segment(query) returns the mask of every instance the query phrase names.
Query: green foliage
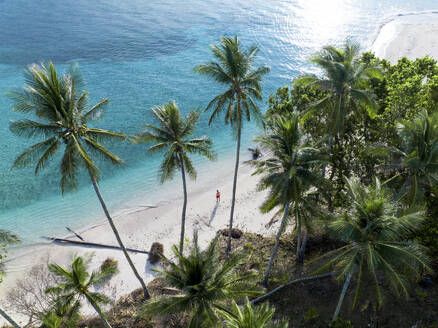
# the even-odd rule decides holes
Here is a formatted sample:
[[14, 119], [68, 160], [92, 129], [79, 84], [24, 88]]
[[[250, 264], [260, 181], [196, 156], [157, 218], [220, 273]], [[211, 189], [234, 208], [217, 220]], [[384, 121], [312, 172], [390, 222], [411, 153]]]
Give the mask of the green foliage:
[[79, 256], [73, 258], [70, 270], [62, 267], [56, 264], [49, 264], [49, 270], [62, 281], [58, 286], [50, 287], [46, 290], [46, 294], [51, 294], [56, 296], [56, 300], [53, 305], [53, 313], [49, 313], [40, 319], [44, 322], [48, 322], [48, 326], [57, 324], [59, 318], [66, 327], [76, 327], [78, 320], [78, 315], [82, 300], [85, 299], [90, 303], [102, 319], [106, 327], [110, 327], [105, 318], [100, 305], [109, 304], [111, 300], [104, 294], [94, 291], [94, 288], [101, 286], [108, 282], [118, 271], [116, 261], [105, 261], [98, 270], [94, 271], [90, 274], [87, 270], [87, 261], [83, 258]]
[[147, 130], [142, 132], [135, 137], [134, 142], [154, 143], [147, 151], [152, 152], [166, 150], [163, 161], [160, 168], [160, 178], [162, 183], [172, 178], [176, 170], [180, 169], [183, 164], [186, 171], [192, 179], [196, 179], [196, 171], [191, 160], [188, 155], [191, 154], [197, 154], [211, 160], [215, 158], [215, 154], [212, 151], [212, 141], [206, 136], [198, 138], [190, 138], [194, 132], [195, 127], [200, 115], [199, 112], [191, 111], [184, 120], [175, 102], [172, 101], [162, 106], [157, 106], [152, 109], [152, 113], [159, 123], [158, 127], [152, 124], [144, 124]]
[[60, 163], [61, 181], [61, 188], [63, 192], [69, 189], [75, 189], [77, 185], [77, 176], [79, 168], [85, 167], [90, 175], [97, 179], [99, 178], [99, 169], [93, 157], [98, 157], [118, 166], [124, 162], [100, 143], [107, 141], [120, 141], [125, 139], [125, 135], [102, 129], [89, 127], [88, 124], [101, 117], [102, 112], [109, 100], [105, 98], [89, 109], [88, 104], [88, 93], [82, 90], [83, 82], [78, 69], [76, 65], [72, 65], [66, 74], [60, 77], [51, 62], [48, 66], [43, 64], [29, 66], [26, 71], [26, 87], [10, 93], [10, 97], [14, 103], [13, 110], [27, 114], [33, 114], [39, 121], [24, 119], [11, 122], [9, 126], [12, 133], [18, 136], [31, 139], [36, 138], [43, 140], [28, 148], [16, 158], [13, 167], [24, 167], [36, 162], [35, 170], [36, 174], [45, 167], [58, 151], [64, 148], [63, 156]]
[[165, 315], [188, 312], [191, 316], [189, 327], [213, 327], [218, 322], [217, 309], [223, 309], [225, 303], [233, 298], [237, 299], [247, 296], [256, 296], [262, 293], [263, 289], [255, 285], [254, 280], [256, 276], [253, 272], [238, 276], [235, 272], [237, 266], [245, 259], [240, 253], [229, 256], [223, 263], [220, 259], [217, 247], [218, 241], [217, 237], [213, 240], [205, 251], [201, 251], [198, 242], [197, 232], [195, 233], [193, 243], [189, 255], [186, 256], [180, 252], [176, 246], [173, 247], [173, 252], [178, 262], [168, 260], [166, 268], [158, 273], [169, 286], [179, 291], [178, 295], [159, 296], [145, 305], [145, 314], [152, 315]]
[[382, 305], [383, 297], [378, 276], [379, 272], [385, 276], [390, 286], [397, 296], [403, 295], [408, 298], [408, 282], [419, 278], [424, 271], [430, 271], [428, 264], [428, 259], [425, 255], [423, 249], [415, 243], [408, 240], [412, 234], [419, 230], [425, 214], [421, 212], [405, 211], [401, 210], [382, 187], [378, 178], [373, 186], [365, 187], [355, 179], [349, 179], [347, 183], [351, 199], [351, 206], [333, 220], [328, 226], [329, 230], [334, 238], [347, 243], [347, 245], [325, 254], [320, 258], [330, 258], [318, 271], [332, 271], [337, 272], [337, 281], [343, 281], [353, 274], [357, 276], [357, 285], [353, 305], [353, 309], [357, 304], [365, 278], [369, 277], [374, 284], [378, 306]]
[[323, 153], [317, 149], [310, 146], [299, 124], [299, 118], [297, 114], [293, 113], [282, 116], [278, 116], [269, 121], [273, 129], [267, 130], [265, 134], [255, 139], [271, 155], [267, 159], [247, 161], [256, 168], [253, 175], [261, 174], [262, 176], [258, 185], [258, 190], [269, 190], [269, 194], [267, 198], [261, 206], [262, 212], [266, 213], [278, 206], [284, 207], [288, 202], [299, 202], [301, 198], [310, 187], [318, 184], [321, 180], [321, 174], [318, 172], [325, 157]]
[[361, 110], [365, 110], [372, 119], [376, 116], [377, 106], [372, 93], [370, 89], [369, 80], [373, 78], [381, 78], [382, 74], [380, 67], [371, 63], [366, 63], [360, 60], [360, 45], [347, 39], [343, 48], [339, 49], [332, 46], [326, 46], [309, 60], [323, 70], [323, 77], [319, 77], [312, 75], [305, 75], [298, 78], [294, 83], [298, 85], [309, 86], [323, 91], [327, 91], [327, 95], [311, 105], [312, 111], [315, 112], [322, 107], [330, 108], [330, 112], [326, 117], [325, 123], [329, 129], [328, 134], [332, 136], [344, 133], [345, 122], [350, 114], [362, 115]]
[[314, 307], [311, 307], [303, 316], [303, 321], [306, 322], [312, 321], [320, 317], [318, 313]]
[[330, 327], [333, 328], [353, 328], [352, 322], [348, 320], [344, 320], [340, 318], [336, 319], [338, 320], [332, 321], [331, 320]]
[[4, 274], [2, 270], [3, 260], [6, 258], [7, 254], [7, 246], [14, 244], [21, 242], [20, 241], [19, 237], [15, 234], [12, 233], [12, 232], [1, 229], [0, 230], [0, 281], [1, 283]]
[[275, 322], [272, 319], [275, 309], [267, 303], [257, 306], [253, 306], [250, 302], [248, 298], [245, 298], [245, 304], [239, 307], [233, 299], [232, 304], [232, 309], [222, 309], [218, 311], [224, 319], [225, 326], [228, 328], [287, 328], [289, 324], [285, 321]]
[[424, 199], [424, 195], [429, 196], [433, 187], [438, 181], [438, 112], [431, 115], [425, 110], [411, 120], [404, 120], [399, 123], [398, 128], [398, 134], [401, 141], [399, 149], [389, 144], [373, 146], [371, 153], [385, 156], [390, 163], [383, 169], [390, 170], [395, 174], [400, 174], [404, 181], [400, 191], [398, 192], [397, 199], [406, 196], [408, 202], [412, 207], [416, 201], [420, 201]]
[[417, 235], [416, 233], [416, 238], [420, 244], [426, 247], [430, 256], [436, 261], [438, 261], [438, 198], [434, 195], [437, 195], [437, 187], [435, 187], [432, 192], [432, 193], [427, 199], [427, 216], [421, 229]]
[[225, 112], [225, 124], [231, 124], [240, 131], [244, 118], [248, 121], [252, 119], [259, 123], [262, 123], [262, 116], [259, 108], [255, 100], [262, 100], [261, 87], [261, 79], [271, 70], [267, 67], [263, 67], [253, 68], [254, 61], [259, 49], [255, 46], [251, 46], [246, 49], [242, 48], [241, 44], [237, 36], [233, 38], [221, 37], [219, 46], [212, 45], [211, 48], [215, 61], [195, 67], [195, 72], [208, 77], [219, 83], [229, 87], [225, 92], [217, 96], [208, 104], [207, 109], [213, 111], [210, 118], [209, 125], [213, 122], [218, 115]]
[[[385, 144], [400, 149], [404, 144], [398, 129], [398, 122], [415, 119], [425, 108], [430, 116], [434, 116], [437, 108], [438, 94], [438, 67], [435, 60], [427, 57], [414, 60], [403, 58], [393, 66], [386, 60], [377, 58], [369, 52], [355, 56], [356, 67], [382, 68], [383, 76], [373, 74], [365, 76], [365, 80], [359, 83], [372, 97], [376, 104], [375, 115], [371, 116], [357, 106], [352, 106], [354, 102], [345, 102], [346, 109], [344, 118], [342, 136], [334, 140], [332, 147], [328, 149], [331, 161], [328, 172], [332, 183], [332, 188], [326, 190], [329, 195], [329, 208], [342, 207], [348, 203], [344, 193], [345, 189], [344, 176], [357, 176], [368, 185], [376, 173], [383, 181], [394, 175], [394, 168], [388, 166], [387, 159], [375, 157], [366, 150], [376, 144]], [[312, 59], [316, 64], [326, 68], [322, 77], [306, 76], [298, 79], [290, 90], [288, 87], [279, 88], [276, 93], [268, 98], [267, 125], [272, 116], [299, 111], [305, 132], [309, 135], [314, 145], [322, 146], [327, 144], [328, 136], [333, 135], [332, 124], [334, 117], [343, 117], [332, 113], [341, 104], [334, 97], [331, 102], [327, 99], [338, 93], [335, 83], [343, 74], [333, 74], [336, 70], [328, 71], [338, 56], [342, 57], [342, 50], [329, 47], [324, 49]], [[393, 179], [390, 186], [398, 191], [403, 186], [403, 179]], [[327, 54], [332, 54], [332, 61], [324, 59]], [[347, 68], [352, 69], [354, 65]]]

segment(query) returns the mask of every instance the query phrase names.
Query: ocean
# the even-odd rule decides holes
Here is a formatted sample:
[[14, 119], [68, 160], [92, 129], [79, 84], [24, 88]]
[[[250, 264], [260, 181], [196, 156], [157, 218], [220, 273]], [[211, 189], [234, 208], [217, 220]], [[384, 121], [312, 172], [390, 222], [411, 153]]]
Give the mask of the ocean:
[[[268, 65], [272, 69], [263, 82], [264, 101], [260, 105], [264, 111], [268, 95], [281, 86], [288, 85], [293, 78], [304, 72], [317, 72], [308, 62], [309, 56], [326, 44], [341, 45], [347, 36], [359, 41], [365, 50], [369, 48], [382, 24], [402, 14], [438, 9], [437, 0], [289, 0], [253, 1], [233, 0], [128, 0], [124, 1], [104, 0], [40, 0], [36, 1], [22, 0], [4, 1], [0, 2], [0, 129], [0, 228], [14, 231], [22, 237], [24, 245], [41, 242], [41, 236], [66, 235], [65, 226], [78, 229], [103, 219], [100, 206], [86, 176], [82, 177], [78, 192], [61, 195], [58, 163], [53, 163], [35, 177], [33, 167], [10, 170], [14, 158], [33, 142], [15, 137], [10, 132], [8, 126], [10, 120], [29, 117], [12, 111], [12, 103], [5, 95], [8, 91], [24, 85], [23, 69], [31, 63], [53, 61], [60, 72], [65, 70], [72, 61], [78, 63], [90, 93], [90, 105], [105, 97], [110, 98], [110, 105], [100, 123], [100, 127], [132, 134], [142, 130], [142, 123], [151, 122], [151, 108], [174, 99], [185, 114], [191, 109], [202, 109], [224, 88], [192, 72], [193, 67], [212, 58], [209, 45], [218, 42], [219, 37], [238, 35], [244, 45], [257, 44], [260, 50], [256, 65]], [[118, 169], [103, 165], [102, 192], [111, 211], [117, 215], [140, 204], [154, 204], [165, 198], [170, 199], [180, 193], [179, 175], [172, 181], [160, 186], [157, 177], [160, 155], [149, 156], [144, 145], [130, 145], [125, 143], [110, 148], [127, 162], [126, 168]], [[218, 161], [233, 160], [235, 143], [231, 129], [220, 121], [208, 127], [208, 113], [203, 113], [195, 135], [208, 135], [213, 139]], [[252, 139], [259, 129], [251, 123], [244, 128], [242, 158], [249, 157], [246, 148], [253, 144]], [[210, 167], [204, 160], [196, 158], [195, 162], [200, 174], [206, 174]]]

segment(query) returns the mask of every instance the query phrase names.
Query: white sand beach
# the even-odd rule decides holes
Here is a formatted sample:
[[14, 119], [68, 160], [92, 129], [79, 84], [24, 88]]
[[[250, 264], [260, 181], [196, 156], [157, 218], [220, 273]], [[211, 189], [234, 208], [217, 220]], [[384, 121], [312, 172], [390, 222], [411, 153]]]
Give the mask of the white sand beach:
[[411, 59], [428, 56], [438, 60], [438, 23], [434, 24], [430, 23], [426, 24], [417, 24], [392, 22], [383, 27], [380, 34], [376, 39], [371, 49], [378, 57], [382, 57], [388, 59], [393, 64], [397, 62], [399, 58], [404, 57]]
[[[186, 237], [191, 239], [195, 228], [199, 233], [199, 239], [204, 247], [215, 235], [217, 230], [227, 228], [229, 220], [232, 188], [234, 161], [230, 159], [208, 164], [210, 173], [199, 176], [197, 180], [189, 182], [188, 189], [188, 203], [186, 225]], [[182, 187], [177, 182], [178, 190], [181, 189], [180, 197], [169, 200], [164, 200], [152, 208], [145, 207], [133, 209], [116, 218], [116, 224], [126, 247], [144, 250], [149, 250], [152, 243], [157, 241], [163, 244], [166, 256], [172, 255], [171, 246], [179, 242], [181, 213], [183, 200], [182, 193]], [[118, 260], [120, 273], [112, 279], [105, 292], [114, 299], [132, 291], [140, 286], [129, 267], [121, 251], [116, 250], [67, 245], [52, 244], [34, 247], [30, 253], [7, 263], [6, 265], [26, 269], [15, 272], [10, 272], [0, 286], [0, 299], [4, 299], [5, 295], [13, 288], [17, 280], [25, 277], [32, 265], [46, 262], [48, 258], [52, 262], [62, 265], [67, 265], [73, 253], [83, 255], [89, 252], [94, 252], [94, 256], [90, 264], [90, 268], [97, 268], [108, 256]], [[261, 214], [258, 208], [266, 195], [266, 192], [256, 192], [256, 185], [259, 177], [251, 175], [253, 168], [246, 164], [242, 163], [239, 170], [237, 194], [235, 213], [235, 227], [247, 231], [268, 234], [275, 232], [276, 224], [268, 229], [264, 226], [270, 219], [273, 214]], [[85, 241], [114, 245], [118, 244], [107, 222], [103, 221], [99, 225], [81, 234]], [[134, 263], [146, 282], [151, 281], [155, 276], [145, 254], [130, 253]], [[221, 202], [217, 204], [215, 199], [216, 189], [221, 190]], [[146, 195], [143, 203], [148, 204]], [[96, 198], [96, 207], [100, 205]], [[245, 153], [244, 160], [249, 155]], [[106, 191], [102, 190], [104, 197]], [[19, 316], [13, 316], [19, 320]]]

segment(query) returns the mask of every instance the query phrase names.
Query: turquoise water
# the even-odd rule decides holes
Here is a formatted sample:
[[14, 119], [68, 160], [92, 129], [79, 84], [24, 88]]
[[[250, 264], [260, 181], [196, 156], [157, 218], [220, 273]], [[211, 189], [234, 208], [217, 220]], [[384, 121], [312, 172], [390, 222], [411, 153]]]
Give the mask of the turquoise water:
[[[12, 88], [24, 85], [23, 68], [30, 63], [51, 60], [62, 70], [71, 62], [78, 62], [91, 94], [92, 103], [106, 96], [112, 102], [99, 126], [135, 134], [141, 127], [141, 122], [150, 122], [150, 107], [174, 99], [184, 112], [192, 108], [202, 108], [223, 88], [192, 73], [192, 67], [211, 58], [208, 46], [222, 36], [238, 34], [244, 43], [256, 43], [261, 49], [258, 62], [271, 66], [271, 72], [264, 81], [264, 99], [278, 87], [287, 84], [299, 73], [313, 71], [306, 59], [323, 45], [330, 43], [337, 44], [349, 36], [359, 40], [365, 49], [371, 44], [380, 23], [389, 17], [402, 13], [438, 9], [436, 0], [407, 1], [403, 0], [289, 0], [253, 1], [233, 0], [128, 0], [124, 1], [106, 0], [87, 1], [83, 0], [0, 1], [0, 110], [0, 228], [13, 230], [21, 235], [27, 243], [38, 242], [41, 235], [65, 234], [64, 226], [79, 228], [102, 219], [101, 210], [86, 178], [77, 193], [60, 196], [58, 168], [54, 164], [35, 177], [32, 169], [9, 170], [15, 157], [31, 142], [16, 138], [8, 131], [8, 121], [24, 116], [11, 111], [11, 102], [3, 95]], [[124, 144], [111, 148], [129, 164], [123, 169], [103, 168], [102, 190], [111, 210], [117, 213], [139, 204], [140, 199], [147, 199], [148, 204], [156, 202], [173, 192], [170, 183], [163, 187], [158, 185], [156, 170], [160, 157], [147, 157], [143, 147]], [[201, 118], [197, 134], [207, 134], [213, 138], [219, 159], [231, 156], [234, 149], [234, 141], [230, 129], [220, 122], [207, 127], [208, 113]], [[249, 123], [245, 129], [243, 150], [249, 145], [257, 128]], [[207, 170], [204, 161], [196, 160], [200, 170]]]

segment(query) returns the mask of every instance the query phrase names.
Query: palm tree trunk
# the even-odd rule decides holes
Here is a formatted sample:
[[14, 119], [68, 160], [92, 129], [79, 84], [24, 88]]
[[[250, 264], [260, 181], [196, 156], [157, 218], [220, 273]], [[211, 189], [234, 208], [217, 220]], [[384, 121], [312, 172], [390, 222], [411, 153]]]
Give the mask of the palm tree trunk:
[[330, 273], [326, 273], [314, 276], [305, 277], [294, 280], [287, 283], [279, 286], [267, 293], [255, 299], [251, 300], [251, 304], [255, 304], [261, 301], [280, 290], [286, 287], [296, 283], [309, 280], [320, 279], [328, 277], [331, 277], [333, 274], [333, 272], [328, 272]]
[[101, 310], [97, 304], [88, 296], [87, 295], [87, 299], [89, 302], [93, 307], [98, 314], [101, 319], [103, 322], [105, 327], [108, 328], [112, 328], [111, 326], [103, 314]]
[[262, 283], [265, 286], [267, 286], [270, 273], [270, 272], [272, 268], [273, 262], [276, 256], [278, 249], [280, 238], [281, 235], [284, 229], [286, 224], [286, 220], [290, 205], [290, 202], [286, 204], [283, 215], [280, 227], [277, 233], [276, 238], [275, 244], [270, 258], [269, 264]]
[[181, 255], [183, 252], [184, 237], [185, 229], [186, 208], [187, 206], [187, 190], [185, 172], [184, 164], [183, 159], [181, 153], [180, 155], [181, 171], [182, 175], [183, 187], [184, 196], [184, 200], [182, 212], [181, 230], [180, 239], [180, 244], [179, 248]]
[[335, 321], [338, 319], [339, 314], [344, 298], [352, 277], [354, 269], [353, 271], [352, 269], [348, 275], [343, 286], [343, 287], [338, 303], [334, 314], [332, 320]]
[[301, 219], [298, 213], [298, 211], [296, 211], [295, 216], [296, 216], [297, 224], [297, 236], [296, 255], [296, 263], [298, 264], [302, 264], [303, 262], [301, 251], [302, 239], [302, 224]]
[[8, 323], [10, 324], [15, 328], [20, 328], [20, 326], [10, 317], [0, 308], [0, 315], [5, 318]]
[[[241, 121], [238, 122], [239, 126], [238, 127], [237, 142], [236, 157], [235, 168], [233, 184], [232, 201], [231, 208], [229, 226], [229, 233], [226, 250], [226, 254], [228, 255], [231, 249], [231, 238], [233, 223], [233, 219], [235, 203], [235, 199], [237, 183], [237, 178], [239, 163], [240, 152], [241, 134]], [[239, 105], [239, 100], [238, 102], [238, 107]]]
[[105, 214], [117, 240], [119, 245], [123, 252], [134, 274], [139, 281], [142, 287], [145, 299], [149, 299], [150, 295], [148, 291], [145, 283], [139, 274], [132, 261], [121, 239], [117, 229], [115, 225], [111, 216], [110, 215], [102, 196], [100, 192], [99, 187], [96, 180], [94, 176], [90, 172], [90, 177], [95, 191]]
[[304, 256], [307, 242], [308, 238], [308, 235], [306, 230], [305, 229], [303, 235], [302, 239], [301, 244], [299, 251], [300, 252], [299, 255], [300, 256], [302, 260], [301, 262], [302, 264], [304, 260]]

